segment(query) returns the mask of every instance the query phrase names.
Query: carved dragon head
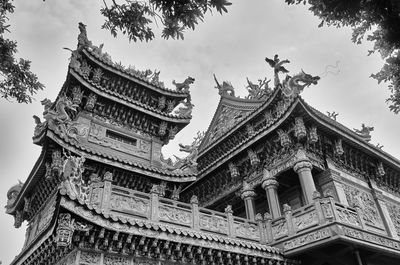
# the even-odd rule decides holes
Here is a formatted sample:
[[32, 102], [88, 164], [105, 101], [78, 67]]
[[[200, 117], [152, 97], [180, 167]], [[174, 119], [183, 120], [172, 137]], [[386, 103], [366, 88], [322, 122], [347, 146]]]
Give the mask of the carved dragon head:
[[13, 186], [8, 190], [7, 195], [7, 206], [6, 204], [5, 208], [9, 208], [13, 205], [21, 190], [23, 185], [23, 182], [19, 181], [19, 183]]
[[298, 82], [302, 82], [303, 83], [302, 87], [307, 87], [311, 85], [311, 84], [316, 85], [320, 79], [320, 77], [318, 76], [313, 76], [304, 72], [302, 69], [300, 73], [298, 76]]

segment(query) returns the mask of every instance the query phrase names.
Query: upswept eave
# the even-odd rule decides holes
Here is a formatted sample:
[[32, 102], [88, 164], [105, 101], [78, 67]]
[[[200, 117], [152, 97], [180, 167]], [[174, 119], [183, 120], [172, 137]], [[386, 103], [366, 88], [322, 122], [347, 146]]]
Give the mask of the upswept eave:
[[145, 79], [128, 72], [117, 68], [109, 62], [104, 60], [88, 49], [86, 47], [83, 52], [90, 60], [103, 68], [132, 81], [140, 84], [154, 91], [162, 94], [167, 96], [178, 97], [184, 99], [190, 94], [184, 91], [180, 91], [164, 88], [155, 85]]
[[140, 111], [144, 113], [157, 118], [163, 120], [174, 123], [182, 123], [186, 124], [186, 125], [190, 123], [191, 117], [185, 117], [187, 116], [182, 117], [166, 113], [131, 99], [127, 97], [117, 93], [109, 91], [107, 91], [99, 85], [96, 84], [91, 81], [86, 79], [79, 74], [71, 68], [69, 70], [69, 74], [75, 78], [79, 83], [87, 88], [93, 92], [103, 97], [112, 99], [114, 101], [129, 107]]

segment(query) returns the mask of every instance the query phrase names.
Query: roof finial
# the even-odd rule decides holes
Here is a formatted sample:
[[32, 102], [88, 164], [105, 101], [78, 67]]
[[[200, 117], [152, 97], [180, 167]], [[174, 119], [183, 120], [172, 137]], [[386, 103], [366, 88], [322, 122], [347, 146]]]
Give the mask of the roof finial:
[[266, 56], [265, 60], [273, 69], [274, 67], [274, 85], [276, 88], [280, 84], [279, 75], [280, 72], [284, 73], [288, 73], [289, 72], [283, 65], [283, 64], [290, 63], [290, 61], [286, 59], [281, 61], [280, 60], [278, 57], [277, 53], [274, 57], [274, 59], [270, 59], [267, 57]]
[[214, 78], [215, 81], [217, 85], [215, 88], [217, 88], [219, 91], [219, 95], [222, 96], [226, 96], [226, 95], [230, 96], [235, 97], [235, 94], [234, 89], [231, 83], [227, 81], [223, 81], [222, 85], [219, 83], [217, 79], [215, 74], [213, 74]]

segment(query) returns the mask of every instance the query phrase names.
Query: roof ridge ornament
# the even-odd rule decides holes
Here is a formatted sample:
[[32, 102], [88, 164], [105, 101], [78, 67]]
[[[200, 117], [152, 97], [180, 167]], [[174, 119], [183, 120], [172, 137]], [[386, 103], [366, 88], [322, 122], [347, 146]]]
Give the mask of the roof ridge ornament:
[[228, 81], [223, 81], [222, 85], [219, 83], [217, 79], [215, 74], [213, 74], [214, 78], [215, 81], [217, 85], [215, 88], [219, 90], [219, 94], [221, 97], [228, 96], [235, 97], [235, 93], [234, 88], [230, 82]]
[[371, 136], [370, 132], [375, 130], [373, 126], [366, 126], [363, 122], [361, 125], [361, 130], [360, 130], [353, 128], [353, 129], [357, 135], [367, 142], [369, 142], [371, 140]]

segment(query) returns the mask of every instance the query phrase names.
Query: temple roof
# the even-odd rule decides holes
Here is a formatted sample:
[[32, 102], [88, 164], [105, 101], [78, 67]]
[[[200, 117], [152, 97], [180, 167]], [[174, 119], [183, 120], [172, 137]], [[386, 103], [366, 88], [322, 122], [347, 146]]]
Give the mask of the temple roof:
[[204, 138], [199, 147], [199, 153], [200, 153], [220, 138], [228, 133], [232, 128], [243, 120], [251, 113], [258, 108], [263, 104], [264, 100], [251, 99], [247, 99], [236, 97], [229, 95], [222, 95], [214, 115], [204, 137]]

